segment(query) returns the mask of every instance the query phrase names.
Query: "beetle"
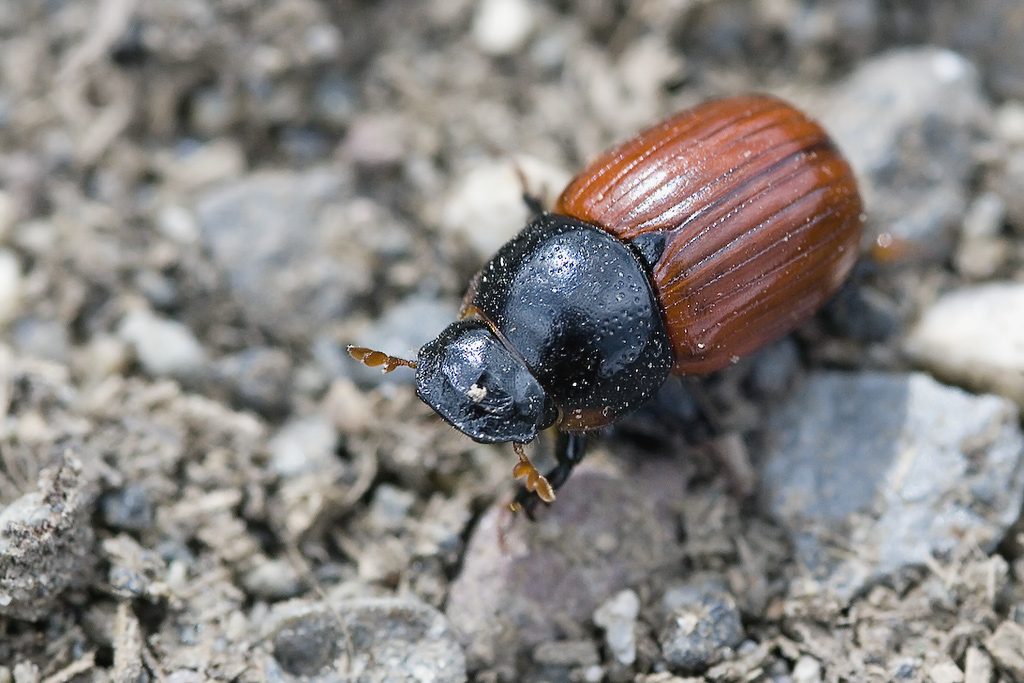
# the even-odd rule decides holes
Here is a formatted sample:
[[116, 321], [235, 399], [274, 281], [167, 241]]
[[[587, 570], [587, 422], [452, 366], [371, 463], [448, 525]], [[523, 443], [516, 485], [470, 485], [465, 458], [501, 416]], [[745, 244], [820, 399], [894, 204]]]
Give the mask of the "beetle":
[[[769, 95], [748, 95], [707, 102], [673, 116], [597, 157], [566, 186], [551, 212], [538, 210], [523, 230], [501, 248], [473, 280], [464, 298], [460, 318], [422, 348], [414, 362], [362, 347], [349, 347], [352, 357], [387, 373], [402, 365], [416, 369], [418, 396], [453, 426], [480, 443], [512, 442], [519, 459], [513, 475], [526, 481], [512, 505], [531, 513], [539, 500], [550, 502], [585, 452], [585, 433], [609, 424], [648, 400], [672, 374], [702, 374], [721, 369], [789, 332], [819, 309], [845, 281], [858, 256], [865, 217], [853, 170], [821, 126], [794, 107]], [[522, 446], [553, 424], [561, 431], [554, 469], [544, 476], [531, 464]]]

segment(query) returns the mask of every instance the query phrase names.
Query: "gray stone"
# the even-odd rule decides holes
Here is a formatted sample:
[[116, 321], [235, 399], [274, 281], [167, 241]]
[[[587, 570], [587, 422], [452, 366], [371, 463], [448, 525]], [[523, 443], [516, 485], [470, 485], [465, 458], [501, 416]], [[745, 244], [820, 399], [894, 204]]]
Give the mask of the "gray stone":
[[821, 118], [852, 164], [861, 182], [862, 193], [873, 227], [922, 246], [922, 251], [940, 261], [947, 256], [966, 208], [969, 187], [977, 162], [974, 144], [991, 116], [990, 106], [983, 97], [979, 75], [971, 63], [955, 53], [935, 48], [913, 48], [883, 55], [860, 66], [847, 81], [837, 88]]
[[585, 623], [601, 604], [628, 586], [641, 583], [668, 558], [675, 528], [672, 516], [659, 510], [657, 501], [669, 492], [685, 490], [686, 480], [676, 467], [657, 472], [633, 473], [628, 479], [597, 468], [592, 460], [579, 467], [567, 485], [558, 491], [557, 499], [551, 507], [538, 511], [538, 522], [512, 518], [505, 504], [492, 508], [481, 519], [469, 542], [460, 574], [451, 587], [446, 612], [471, 662], [479, 665], [517, 667], [521, 656], [532, 651], [538, 644], [560, 638], [559, 622]]
[[330, 606], [300, 602], [286, 603], [277, 607], [261, 626], [262, 637], [271, 644], [272, 655], [265, 664], [270, 672], [280, 675], [282, 679], [323, 682], [358, 681], [362, 683], [401, 681], [433, 681], [437, 683], [457, 683], [467, 680], [465, 659], [444, 616], [431, 607], [414, 599], [384, 598], [360, 598], [338, 601]]
[[202, 237], [211, 254], [227, 275], [229, 283], [252, 322], [279, 335], [304, 342], [349, 310], [352, 298], [370, 287], [370, 274], [362, 252], [346, 240], [335, 239], [341, 226], [330, 220], [329, 210], [345, 186], [343, 179], [334, 173], [322, 170], [302, 173], [258, 173], [208, 192], [195, 204]]
[[810, 375], [800, 392], [770, 418], [765, 435], [766, 448], [761, 495], [766, 508], [791, 532], [800, 559], [813, 576], [841, 598], [848, 599], [875, 581], [896, 576], [907, 566], [919, 565], [966, 543], [990, 552], [1017, 517], [1024, 494], [1024, 439], [1017, 422], [1018, 408], [1008, 400], [990, 395], [976, 396], [940, 384], [926, 375], [849, 374], [826, 372]]
[[121, 488], [106, 492], [100, 499], [100, 508], [103, 520], [106, 524], [117, 529], [132, 531], [143, 531], [152, 528], [154, 519], [153, 507], [145, 488], [135, 483], [131, 483]]
[[743, 641], [744, 633], [739, 610], [733, 597], [724, 591], [701, 591], [689, 600], [682, 601], [674, 600], [675, 605], [669, 614], [666, 625], [659, 637], [663, 655], [671, 668], [684, 673], [698, 673], [730, 656], [733, 649]]
[[40, 474], [37, 488], [12, 501], [0, 510], [0, 615], [29, 620], [38, 620], [52, 613], [61, 594], [67, 589], [87, 584], [95, 570], [92, 550], [94, 535], [90, 522], [94, 492], [83, 473], [81, 459], [68, 449], [60, 455], [59, 462], [47, 468]]
[[963, 385], [973, 390], [996, 393], [1013, 399], [1024, 410], [1024, 292], [1024, 284], [1006, 282], [986, 284], [954, 291], [943, 295], [924, 310], [919, 320], [907, 336], [903, 349], [911, 358], [945, 380]]

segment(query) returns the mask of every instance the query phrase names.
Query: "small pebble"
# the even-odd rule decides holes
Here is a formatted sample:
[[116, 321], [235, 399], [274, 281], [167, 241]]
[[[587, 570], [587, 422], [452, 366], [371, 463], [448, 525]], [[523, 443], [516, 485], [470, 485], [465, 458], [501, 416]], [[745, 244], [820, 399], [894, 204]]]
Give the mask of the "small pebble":
[[246, 590], [256, 598], [271, 601], [277, 601], [294, 597], [300, 593], [303, 586], [302, 580], [294, 565], [286, 560], [274, 559], [266, 559], [259, 562], [243, 576], [242, 582]]
[[100, 509], [105, 523], [113, 528], [128, 531], [143, 531], [152, 527], [154, 519], [154, 511], [145, 488], [137, 484], [129, 484], [123, 488], [110, 491], [103, 495], [100, 501]]
[[917, 323], [907, 337], [903, 348], [911, 358], [940, 377], [978, 391], [997, 393], [1012, 399], [1024, 408], [1024, 314], [1024, 283], [997, 282], [958, 290], [945, 294], [925, 309]]
[[732, 650], [743, 641], [744, 631], [738, 608], [732, 596], [724, 592], [709, 592], [694, 602], [676, 608], [669, 616], [668, 621], [659, 638], [664, 656], [670, 667], [684, 673], [698, 673], [730, 656]]
[[315, 676], [335, 663], [344, 651], [346, 633], [331, 613], [326, 612], [310, 614], [290, 620], [279, 626], [273, 638], [273, 654], [276, 661], [284, 671], [295, 676]]
[[147, 373], [154, 377], [169, 376], [181, 379], [195, 377], [203, 371], [206, 365], [205, 353], [190, 329], [180, 322], [159, 317], [147, 309], [140, 308], [128, 312], [122, 319], [117, 331], [118, 336], [133, 347], [140, 364]]
[[479, 0], [470, 30], [472, 38], [482, 53], [494, 57], [500, 57], [514, 54], [523, 48], [533, 31], [536, 20], [533, 7], [528, 0]]
[[822, 679], [822, 668], [820, 662], [812, 657], [806, 655], [801, 657], [797, 661], [793, 668], [792, 675], [792, 679], [793, 683], [820, 683]]
[[20, 265], [16, 256], [12, 251], [0, 248], [0, 328], [10, 322], [19, 313], [22, 284], [22, 277]]
[[179, 205], [170, 205], [161, 209], [156, 215], [156, 225], [161, 234], [179, 244], [188, 245], [196, 243], [200, 235], [199, 225], [191, 211]]
[[635, 630], [640, 608], [640, 600], [635, 592], [627, 589], [619, 593], [602, 604], [595, 612], [593, 616], [594, 623], [604, 629], [606, 642], [610, 651], [619, 663], [628, 666], [636, 661], [636, 647]]
[[276, 473], [285, 476], [294, 476], [301, 473], [317, 471], [325, 461], [334, 458], [337, 445], [337, 435], [328, 419], [320, 414], [311, 416], [295, 418], [281, 427], [268, 443], [270, 454], [270, 467]]
[[304, 43], [307, 50], [314, 58], [320, 61], [331, 61], [336, 59], [342, 44], [342, 37], [339, 31], [334, 25], [325, 22], [311, 25], [306, 31], [304, 37]]

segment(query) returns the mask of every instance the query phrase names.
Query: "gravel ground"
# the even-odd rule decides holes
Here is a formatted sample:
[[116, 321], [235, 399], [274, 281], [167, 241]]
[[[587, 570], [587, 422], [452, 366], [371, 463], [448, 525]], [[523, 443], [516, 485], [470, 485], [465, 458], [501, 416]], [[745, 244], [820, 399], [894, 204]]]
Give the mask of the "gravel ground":
[[[313, 0], [0, 0], [0, 682], [95, 680], [611, 682], [1024, 681], [1024, 434], [1024, 6], [1017, 0], [756, 0], [320, 2]], [[524, 224], [519, 176], [548, 203], [588, 157], [674, 111], [711, 97], [750, 91], [777, 93], [820, 118], [856, 167], [868, 208], [865, 256], [850, 283], [823, 312], [787, 338], [713, 376], [670, 381], [652, 403], [594, 439], [587, 461], [535, 523], [510, 517], [512, 448], [478, 445], [446, 426], [413, 395], [410, 372], [381, 376], [347, 359], [350, 342], [408, 355], [452, 321], [467, 281], [489, 255]], [[710, 414], [713, 431], [694, 428], [697, 403]], [[879, 235], [895, 235], [899, 249], [870, 247]]]

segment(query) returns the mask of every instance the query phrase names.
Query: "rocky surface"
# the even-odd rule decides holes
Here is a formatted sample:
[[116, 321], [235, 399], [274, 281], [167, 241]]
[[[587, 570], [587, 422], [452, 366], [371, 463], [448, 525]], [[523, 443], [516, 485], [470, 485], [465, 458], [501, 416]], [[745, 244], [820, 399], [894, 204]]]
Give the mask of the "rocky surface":
[[[883, 2], [879, 0], [658, 0], [640, 3], [521, 0], [355, 1], [21, 0], [0, 7], [0, 681], [532, 681], [673, 683], [699, 681], [1010, 681], [1024, 679], [1024, 542], [1021, 538], [1021, 284], [1024, 280], [1024, 21], [1018, 0]], [[763, 90], [790, 99], [819, 117], [853, 161], [867, 201], [866, 257], [837, 298], [793, 335], [711, 377], [672, 380], [651, 403], [593, 439], [589, 459], [534, 524], [510, 516], [512, 451], [462, 438], [415, 398], [411, 372], [371, 373], [348, 360], [347, 344], [368, 344], [405, 357], [454, 317], [469, 278], [524, 219], [524, 190], [548, 205], [587, 158], [668, 114], [710, 97]], [[532, 447], [539, 464], [550, 443]]]

